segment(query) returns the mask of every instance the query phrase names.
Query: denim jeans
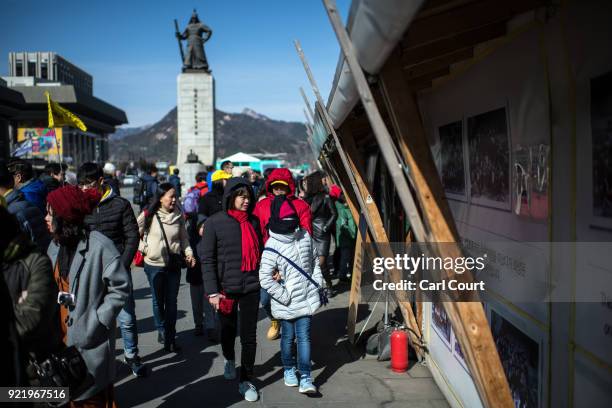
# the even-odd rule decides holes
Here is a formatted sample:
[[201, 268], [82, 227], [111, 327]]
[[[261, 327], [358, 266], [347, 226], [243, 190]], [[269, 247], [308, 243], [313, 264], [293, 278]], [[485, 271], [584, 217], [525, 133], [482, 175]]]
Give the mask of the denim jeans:
[[310, 377], [311, 371], [310, 353], [311, 349], [310, 340], [310, 336], [311, 316], [306, 316], [291, 320], [280, 320], [281, 324], [281, 359], [285, 369], [289, 369], [296, 366], [296, 358], [293, 354], [293, 342], [295, 337], [297, 337], [297, 368], [301, 376], [306, 376]]
[[268, 292], [264, 289], [260, 287], [260, 302], [267, 316], [271, 321], [273, 318], [271, 311], [271, 297]]
[[180, 283], [181, 270], [169, 270], [164, 267], [160, 267], [149, 265], [145, 263], [144, 270], [146, 274], [151, 288], [154, 319], [157, 330], [165, 336], [166, 342], [170, 343], [174, 341], [176, 333], [177, 307], [177, 300]]
[[129, 274], [129, 293], [125, 303], [117, 317], [123, 341], [125, 357], [129, 359], [133, 358], [138, 355], [138, 338], [137, 319], [135, 313], [135, 301], [133, 291], [133, 287], [131, 274]]

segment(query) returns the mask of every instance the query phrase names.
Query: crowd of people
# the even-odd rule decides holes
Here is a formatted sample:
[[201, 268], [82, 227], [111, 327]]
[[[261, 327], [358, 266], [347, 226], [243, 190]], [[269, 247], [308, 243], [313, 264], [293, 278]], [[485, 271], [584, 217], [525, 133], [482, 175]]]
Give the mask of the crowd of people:
[[[316, 392], [310, 364], [311, 322], [316, 311], [336, 294], [332, 279], [350, 280], [357, 228], [339, 186], [331, 185], [324, 173], [317, 171], [296, 182], [289, 168], [267, 169], [263, 176], [250, 169], [239, 177], [233, 177], [234, 165], [224, 161], [220, 170], [198, 173], [194, 185], [184, 191], [177, 168], [167, 182], [159, 183], [154, 165], [148, 168], [137, 184], [132, 202], [140, 209], [136, 215], [130, 202], [121, 196], [112, 164], [83, 163], [76, 172], [76, 183], [66, 182], [67, 166], [50, 163], [38, 177], [28, 161], [14, 160], [0, 164], [0, 222], [9, 232], [0, 239], [1, 276], [0, 290], [7, 293], [2, 311], [7, 330], [3, 347], [11, 364], [3, 380], [8, 385], [62, 385], [70, 388], [70, 407], [114, 406], [113, 386], [115, 371], [115, 329], [118, 324], [123, 342], [123, 359], [135, 376], [146, 377], [151, 372], [139, 356], [138, 327], [131, 271], [134, 266], [143, 267], [151, 290], [152, 308], [158, 341], [169, 354], [182, 351], [176, 340], [177, 304], [182, 271], [186, 269], [196, 337], [206, 335], [208, 342], [220, 343], [224, 360], [224, 379], [238, 381], [238, 392], [248, 401], [257, 401], [260, 395], [254, 383], [259, 307], [263, 308], [271, 323], [266, 338], [280, 341], [280, 353], [284, 371], [284, 383], [302, 393]], [[240, 369], [236, 368], [235, 338], [238, 333], [241, 342]], [[333, 235], [336, 249], [332, 262], [329, 255]], [[55, 362], [70, 361], [69, 367]]]

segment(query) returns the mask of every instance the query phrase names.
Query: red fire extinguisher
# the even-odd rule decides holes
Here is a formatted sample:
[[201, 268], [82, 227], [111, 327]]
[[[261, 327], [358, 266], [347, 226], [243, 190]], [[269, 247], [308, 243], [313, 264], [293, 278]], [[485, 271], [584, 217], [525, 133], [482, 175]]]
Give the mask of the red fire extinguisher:
[[402, 373], [406, 371], [408, 367], [408, 336], [406, 332], [401, 328], [397, 328], [392, 332], [390, 340], [391, 346], [391, 366], [393, 372]]

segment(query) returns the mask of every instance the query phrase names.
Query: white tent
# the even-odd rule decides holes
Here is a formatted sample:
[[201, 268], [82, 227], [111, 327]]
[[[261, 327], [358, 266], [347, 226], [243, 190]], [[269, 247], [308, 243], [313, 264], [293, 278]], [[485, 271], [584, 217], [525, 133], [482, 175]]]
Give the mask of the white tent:
[[247, 154], [246, 153], [238, 152], [228, 157], [218, 160], [221, 162], [228, 160], [233, 162], [234, 163], [239, 162], [237, 163], [246, 162], [257, 162], [262, 161], [258, 158]]

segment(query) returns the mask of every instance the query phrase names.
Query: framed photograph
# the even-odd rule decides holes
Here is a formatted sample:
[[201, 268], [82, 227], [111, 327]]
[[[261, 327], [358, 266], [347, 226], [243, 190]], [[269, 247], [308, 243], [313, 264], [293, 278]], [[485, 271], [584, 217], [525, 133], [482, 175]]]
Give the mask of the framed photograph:
[[466, 188], [466, 171], [463, 134], [463, 122], [460, 120], [455, 122], [449, 123], [438, 127], [439, 140], [440, 144], [440, 174], [442, 183], [447, 197], [467, 201]]
[[451, 334], [452, 330], [451, 323], [444, 309], [442, 304], [438, 302], [432, 302], [432, 318], [433, 326], [434, 330], [438, 335], [450, 349], [451, 347]]
[[491, 331], [510, 387], [512, 398], [516, 407], [535, 408], [542, 406], [541, 396], [542, 384], [542, 353], [541, 340], [530, 336], [510, 321], [495, 309], [491, 309], [490, 316]]
[[606, 228], [612, 228], [612, 71], [590, 80], [590, 109], [592, 141], [592, 208], [593, 224]]
[[511, 169], [510, 141], [506, 106], [494, 110], [468, 117], [466, 121], [469, 167], [469, 181], [470, 201], [475, 204], [509, 210], [511, 197], [510, 186]]

